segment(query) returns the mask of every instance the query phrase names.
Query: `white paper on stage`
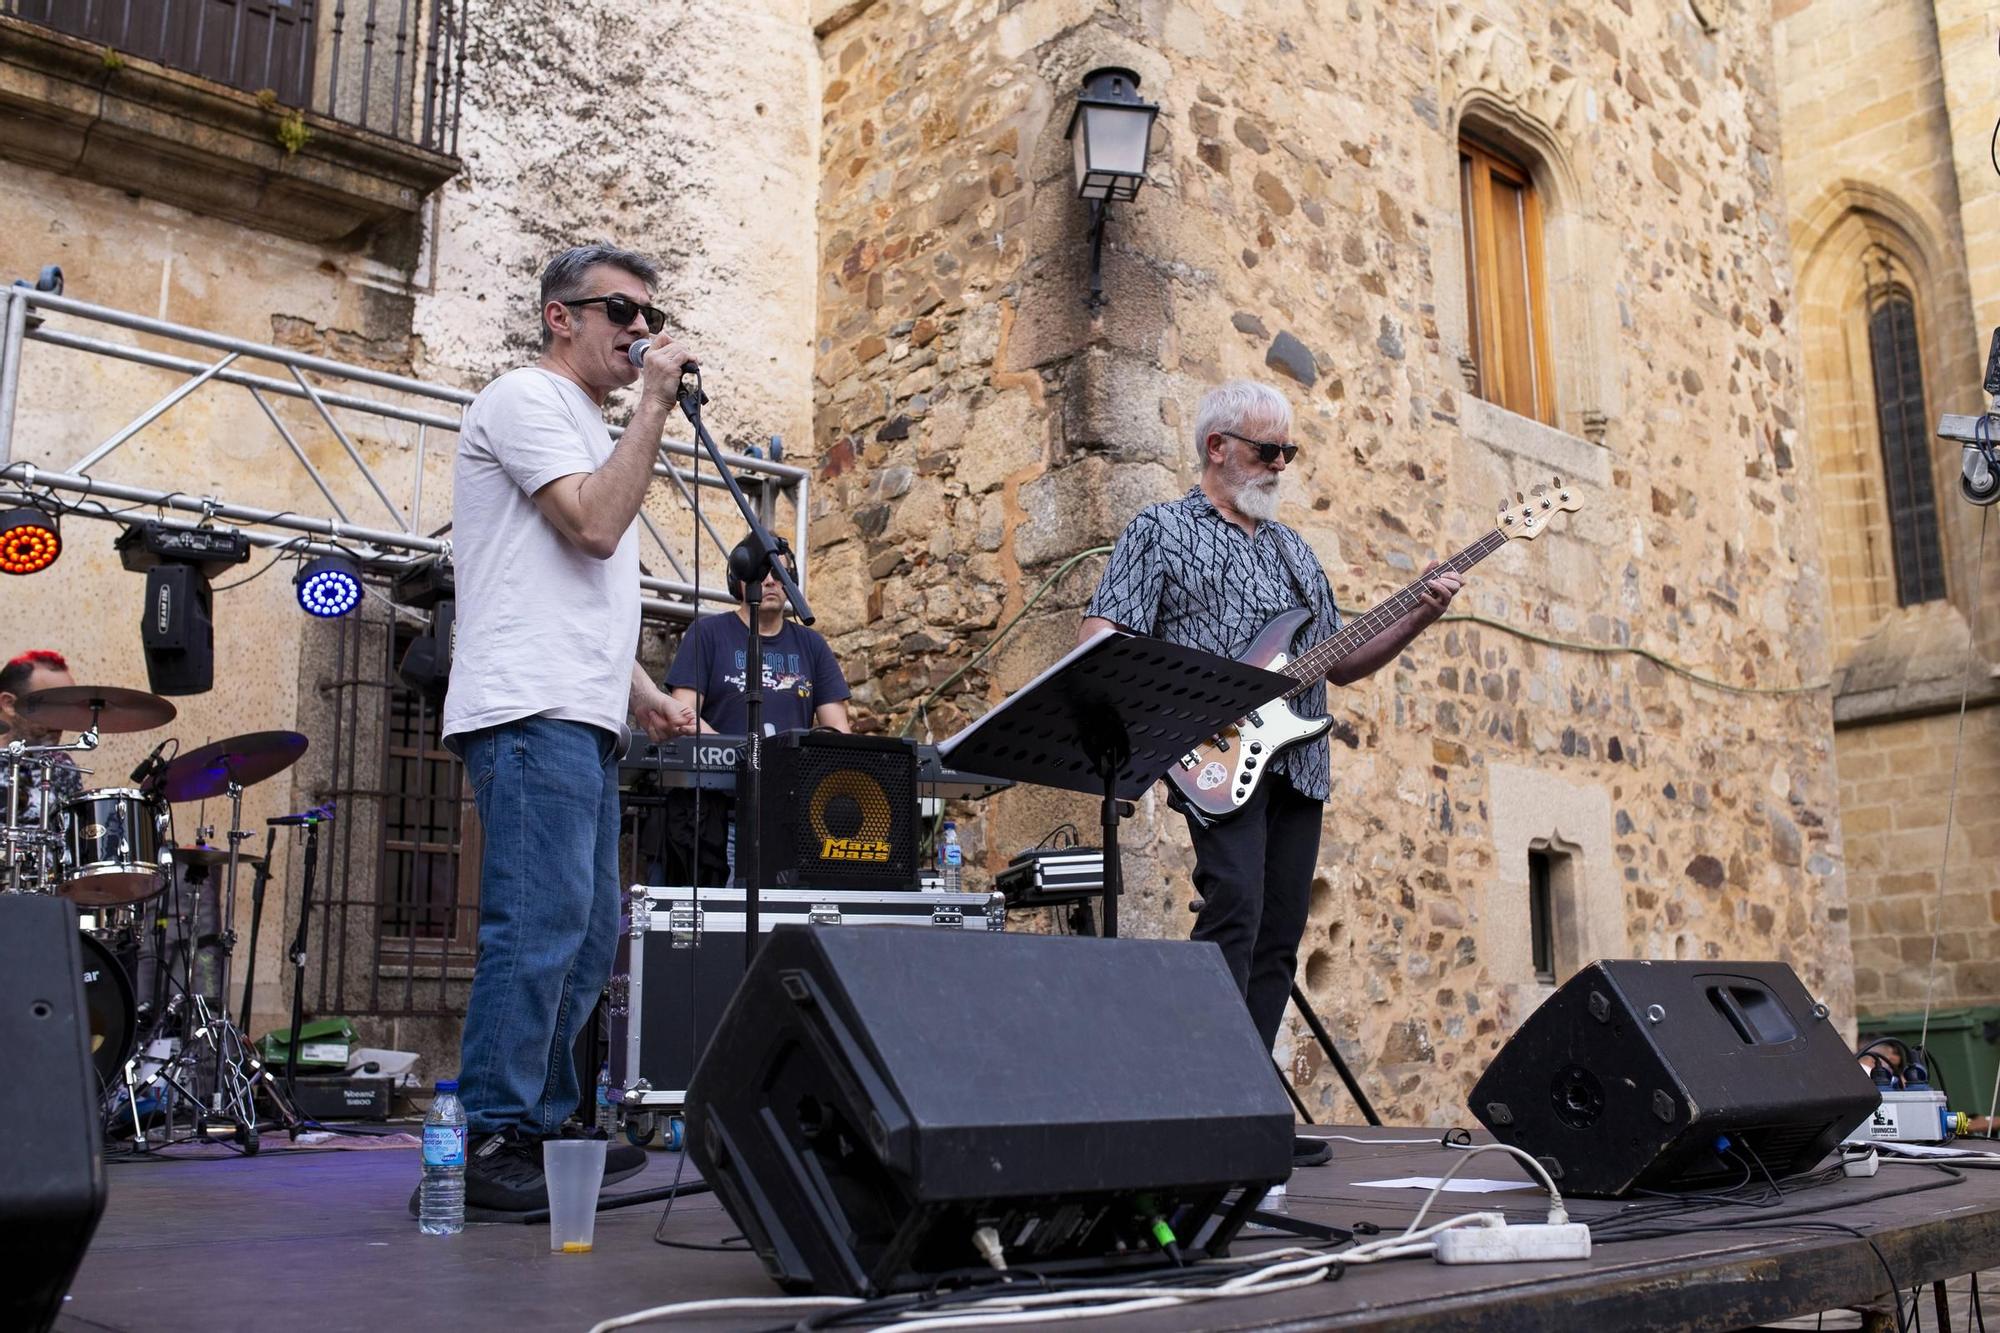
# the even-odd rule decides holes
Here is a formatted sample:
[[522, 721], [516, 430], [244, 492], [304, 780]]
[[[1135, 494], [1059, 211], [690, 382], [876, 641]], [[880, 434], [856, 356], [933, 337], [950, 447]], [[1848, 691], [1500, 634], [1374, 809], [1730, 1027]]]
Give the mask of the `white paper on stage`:
[[[1509, 1181], [1469, 1177], [1458, 1177], [1445, 1182], [1441, 1192], [1477, 1194], [1522, 1190], [1538, 1191], [1542, 1188], [1536, 1183], [1524, 1181]], [[1440, 1177], [1407, 1177], [1402, 1178], [1355, 1182], [1359, 1187], [1390, 1189], [1416, 1189], [1429, 1190], [1439, 1187]]]

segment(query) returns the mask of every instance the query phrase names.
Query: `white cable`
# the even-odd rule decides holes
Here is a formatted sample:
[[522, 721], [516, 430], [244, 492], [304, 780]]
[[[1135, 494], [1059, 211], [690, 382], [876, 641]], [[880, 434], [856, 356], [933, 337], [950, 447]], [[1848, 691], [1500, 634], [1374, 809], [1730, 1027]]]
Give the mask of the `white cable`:
[[764, 1297], [702, 1300], [670, 1304], [607, 1319], [593, 1326], [589, 1333], [605, 1333], [642, 1323], [700, 1313], [716, 1313], [732, 1311], [767, 1312], [845, 1307], [865, 1303], [855, 1298], [829, 1297]]
[[[925, 1333], [929, 1330], [980, 1327], [1100, 1317], [1165, 1309], [1219, 1299], [1268, 1294], [1315, 1284], [1336, 1268], [1429, 1254], [1436, 1248], [1430, 1237], [1444, 1230], [1468, 1225], [1501, 1226], [1505, 1220], [1499, 1213], [1472, 1213], [1446, 1219], [1418, 1232], [1385, 1238], [1335, 1253], [1289, 1248], [1271, 1253], [1297, 1256], [1210, 1286], [1148, 1292], [1145, 1288], [1119, 1287], [1000, 1296], [969, 1304], [951, 1315], [926, 1315], [914, 1311], [893, 1322], [877, 1326], [873, 1333]], [[1097, 1305], [1082, 1304], [1091, 1301], [1108, 1302]]]
[[1461, 1170], [1480, 1154], [1491, 1151], [1502, 1151], [1512, 1155], [1527, 1165], [1548, 1191], [1550, 1202], [1548, 1221], [1552, 1226], [1567, 1223], [1567, 1216], [1560, 1194], [1548, 1172], [1536, 1158], [1513, 1145], [1495, 1143], [1474, 1146], [1465, 1150], [1465, 1154], [1432, 1189], [1404, 1234], [1414, 1231], [1446, 1184]]

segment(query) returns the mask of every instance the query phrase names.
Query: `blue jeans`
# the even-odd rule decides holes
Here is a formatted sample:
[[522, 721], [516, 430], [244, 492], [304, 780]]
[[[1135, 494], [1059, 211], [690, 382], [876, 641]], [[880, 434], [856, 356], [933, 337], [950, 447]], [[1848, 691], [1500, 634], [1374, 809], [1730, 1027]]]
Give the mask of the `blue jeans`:
[[480, 879], [479, 950], [462, 1039], [460, 1093], [473, 1134], [516, 1127], [530, 1134], [552, 1135], [579, 1103], [580, 1087], [572, 1050], [607, 981], [614, 956], [619, 914], [617, 738], [603, 729], [572, 721], [529, 717], [452, 738], [469, 775], [485, 838]]

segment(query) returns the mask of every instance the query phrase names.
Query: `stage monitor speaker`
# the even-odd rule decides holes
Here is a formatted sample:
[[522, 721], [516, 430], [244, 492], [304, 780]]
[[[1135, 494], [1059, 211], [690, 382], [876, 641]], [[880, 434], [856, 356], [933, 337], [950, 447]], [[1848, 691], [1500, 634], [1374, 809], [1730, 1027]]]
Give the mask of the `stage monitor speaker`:
[[190, 695], [208, 691], [213, 685], [213, 636], [209, 580], [196, 565], [167, 561], [146, 570], [146, 596], [142, 622], [142, 645], [151, 691], [163, 695]]
[[1291, 1173], [1292, 1108], [1217, 948], [1211, 943], [998, 934], [883, 925], [826, 927], [776, 927], [726, 1009], [687, 1092], [687, 1134], [694, 1159], [775, 1280], [785, 1288], [862, 1296], [924, 1287], [944, 1273], [988, 1265], [974, 1237], [990, 1227], [1009, 1266], [1045, 1272], [1163, 1263], [1152, 1221], [1165, 1218], [1189, 1251], [1216, 1251], [1234, 1235], [1267, 1188]]
[[0, 1088], [0, 1120], [8, 1140], [0, 1157], [0, 1252], [16, 1277], [0, 1283], [0, 1328], [46, 1329], [53, 1324], [106, 1202], [106, 1183], [101, 1154], [97, 1077], [92, 1063], [77, 912], [68, 900], [42, 895], [0, 894], [0, 1051], [6, 1051], [8, 1076]]
[[1711, 1187], [1798, 1173], [1814, 1166], [1874, 1110], [1880, 1096], [1820, 1006], [1786, 963], [1618, 960], [1594, 962], [1571, 978], [1534, 1012], [1494, 1058], [1472, 1090], [1469, 1109], [1496, 1139], [1531, 1152], [1548, 1167], [1563, 1193], [1615, 1197], [1633, 1190]]
[[767, 738], [763, 748], [763, 888], [829, 888], [914, 890], [920, 887], [915, 746], [909, 740], [821, 731], [786, 731]]

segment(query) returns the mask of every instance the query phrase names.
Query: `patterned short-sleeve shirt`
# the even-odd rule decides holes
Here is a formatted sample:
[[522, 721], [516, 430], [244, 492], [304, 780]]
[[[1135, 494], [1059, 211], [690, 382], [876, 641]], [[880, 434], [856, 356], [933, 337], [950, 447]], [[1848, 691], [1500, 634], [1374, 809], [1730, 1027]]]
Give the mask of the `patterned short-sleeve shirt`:
[[[1148, 506], [1136, 516], [1121, 535], [1085, 614], [1108, 620], [1128, 630], [1232, 658], [1239, 657], [1273, 616], [1304, 606], [1312, 612], [1290, 646], [1295, 655], [1330, 637], [1342, 625], [1331, 587], [1312, 549], [1293, 529], [1274, 521], [1260, 522], [1253, 537], [1222, 515], [1197, 485], [1180, 499]], [[1307, 798], [1326, 800], [1330, 790], [1329, 749], [1324, 737], [1286, 751], [1274, 766]], [[1326, 689], [1323, 681], [1291, 702], [1295, 712], [1306, 717], [1326, 716]]]

